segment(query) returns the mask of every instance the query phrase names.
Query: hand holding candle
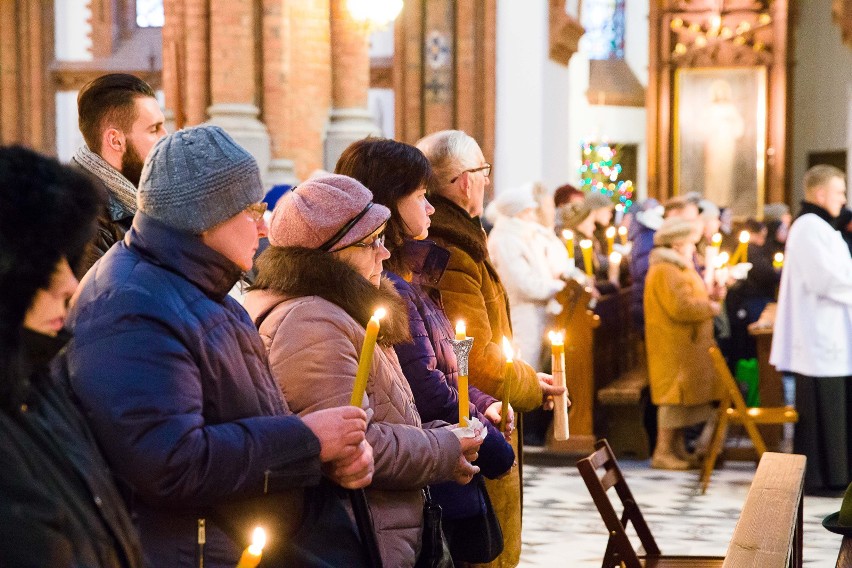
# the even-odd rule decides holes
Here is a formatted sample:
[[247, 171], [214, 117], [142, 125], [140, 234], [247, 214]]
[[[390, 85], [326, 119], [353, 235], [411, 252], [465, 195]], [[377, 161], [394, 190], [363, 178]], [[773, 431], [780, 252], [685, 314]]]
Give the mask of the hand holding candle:
[[[552, 369], [553, 385], [566, 387], [565, 366], [565, 357], [563, 336], [561, 333], [549, 332], [548, 335], [551, 342], [552, 358]], [[554, 396], [554, 436], [557, 441], [563, 441], [569, 439], [569, 428], [567, 412], [568, 404], [568, 394], [566, 389], [562, 394]]]
[[468, 362], [469, 353], [472, 347], [473, 338], [466, 338], [466, 327], [464, 321], [459, 320], [456, 325], [456, 333], [455, 340], [452, 341], [452, 346], [456, 356], [458, 364], [458, 375], [457, 386], [459, 406], [459, 426], [463, 428], [468, 426], [469, 417]]
[[614, 245], [614, 240], [616, 233], [616, 227], [611, 226], [606, 229], [605, 233], [607, 244], [607, 255], [612, 254]]
[[253, 533], [252, 544], [247, 547], [243, 552], [236, 568], [256, 568], [260, 562], [262, 555], [262, 551], [266, 543], [266, 535], [263, 528], [257, 526]]
[[367, 324], [364, 341], [362, 347], [355, 379], [352, 396], [350, 400], [350, 405], [354, 406], [361, 407], [369, 375], [377, 337], [380, 327], [380, 319], [386, 315], [386, 310], [383, 308], [378, 308]]
[[563, 238], [565, 241], [569, 259], [574, 259], [574, 233], [570, 230], [563, 230], [562, 233]]
[[502, 341], [504, 353], [506, 358], [506, 364], [504, 377], [503, 396], [501, 411], [501, 430], [505, 433], [507, 432], [509, 421], [510, 395], [511, 388], [514, 377], [514, 367], [513, 363], [514, 351], [508, 339], [504, 336]]
[[583, 257], [584, 267], [586, 275], [590, 277], [594, 277], [594, 270], [592, 262], [592, 247], [593, 245], [591, 239], [584, 239], [580, 241], [580, 245]]

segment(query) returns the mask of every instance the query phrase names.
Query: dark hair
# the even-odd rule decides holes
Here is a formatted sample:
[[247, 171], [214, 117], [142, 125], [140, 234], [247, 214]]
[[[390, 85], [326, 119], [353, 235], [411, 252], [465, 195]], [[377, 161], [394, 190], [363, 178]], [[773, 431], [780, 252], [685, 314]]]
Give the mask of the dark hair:
[[428, 184], [432, 176], [432, 169], [426, 156], [416, 147], [390, 139], [378, 138], [365, 138], [351, 144], [341, 155], [336, 165], [334, 173], [346, 175], [358, 180], [373, 193], [374, 201], [389, 208], [392, 213], [385, 230], [385, 245], [392, 254], [388, 262], [388, 267], [397, 272], [402, 259], [392, 253], [404, 243], [407, 235], [396, 204], [400, 199], [412, 193], [422, 186]]
[[576, 194], [583, 198], [585, 194], [574, 186], [570, 184], [564, 184], [556, 189], [554, 192], [553, 197], [554, 204], [556, 208], [568, 203]]
[[46, 288], [60, 260], [65, 257], [72, 267], [78, 263], [96, 229], [96, 216], [107, 201], [102, 189], [95, 185], [83, 174], [59, 163], [55, 160], [19, 146], [0, 147], [0, 406], [14, 405], [26, 388], [26, 374], [22, 374], [22, 356], [21, 337], [25, 316], [38, 290]]
[[102, 133], [109, 125], [124, 131], [128, 131], [137, 117], [135, 103], [135, 99], [142, 97], [156, 98], [154, 91], [145, 81], [129, 74], [117, 73], [101, 76], [88, 83], [80, 91], [77, 99], [79, 128], [89, 149], [100, 154]]
[[743, 224], [743, 228], [751, 234], [760, 234], [764, 229], [768, 230], [767, 224], [763, 222], [751, 217], [750, 217], [745, 220]]
[[667, 218], [672, 211], [680, 211], [694, 205], [698, 209], [697, 203], [682, 196], [669, 198], [664, 204], [664, 218]]

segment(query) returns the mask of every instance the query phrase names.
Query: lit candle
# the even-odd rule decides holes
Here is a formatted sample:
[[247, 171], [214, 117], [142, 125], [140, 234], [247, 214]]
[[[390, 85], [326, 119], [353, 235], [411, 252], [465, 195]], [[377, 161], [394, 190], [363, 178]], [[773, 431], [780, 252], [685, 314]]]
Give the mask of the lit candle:
[[503, 349], [506, 359], [503, 394], [503, 399], [501, 409], [501, 428], [504, 433], [508, 430], [510, 400], [510, 393], [512, 378], [514, 375], [514, 369], [513, 360], [514, 354], [512, 346], [508, 339], [504, 336], [502, 341]]
[[584, 239], [580, 241], [580, 245], [583, 257], [585, 273], [590, 277], [594, 276], [594, 272], [592, 262], [592, 241], [589, 239]]
[[783, 268], [784, 260], [784, 253], [780, 252], [776, 252], [773, 258], [773, 269], [779, 270]]
[[243, 552], [236, 568], [254, 568], [258, 566], [261, 560], [262, 552], [266, 542], [266, 535], [263, 528], [259, 527], [254, 529], [252, 540], [252, 544], [247, 547]]
[[715, 272], [714, 276], [716, 280], [717, 285], [722, 286], [726, 285], [728, 280], [729, 272], [727, 265], [729, 260], [729, 256], [727, 252], [722, 252], [717, 257], [715, 263]]
[[[469, 402], [468, 379], [468, 373], [467, 364], [463, 365], [459, 364], [459, 368], [457, 384], [459, 406], [458, 409], [460, 427], [467, 427], [469, 418]], [[455, 339], [458, 341], [463, 341], [467, 339], [465, 321], [459, 320], [456, 325], [455, 331], [456, 335]]]
[[745, 263], [748, 262], [748, 244], [750, 240], [750, 235], [748, 231], [742, 231], [739, 236], [739, 244], [733, 256], [730, 261], [733, 265], [739, 262]]
[[608, 276], [610, 281], [616, 284], [619, 282], [620, 276], [620, 266], [622, 259], [622, 254], [614, 250], [609, 256], [609, 267]]
[[605, 234], [607, 242], [607, 256], [613, 252], [614, 240], [616, 233], [615, 227], [611, 226], [606, 229]]
[[[549, 331], [548, 335], [551, 342], [553, 385], [566, 387], [565, 366], [565, 356], [563, 334]], [[568, 395], [566, 391], [559, 395], [554, 395], [554, 436], [556, 440], [563, 441], [569, 439], [569, 428], [567, 412]]]
[[618, 229], [618, 233], [620, 241], [623, 246], [626, 246], [627, 242], [627, 236], [628, 232], [627, 227], [621, 225]]
[[720, 249], [722, 240], [722, 236], [721, 234], [717, 232], [712, 236], [711, 241], [711, 246], [716, 248], [717, 250]]
[[354, 406], [361, 407], [369, 375], [377, 337], [380, 327], [380, 319], [386, 315], [386, 310], [383, 308], [378, 308], [367, 324], [364, 341], [362, 347], [355, 379], [350, 405]]
[[562, 233], [563, 238], [565, 241], [569, 259], [574, 259], [574, 233], [570, 230], [563, 230]]
[[620, 224], [623, 218], [625, 208], [623, 204], [619, 203], [614, 206], [615, 214], [615, 224], [618, 225]]

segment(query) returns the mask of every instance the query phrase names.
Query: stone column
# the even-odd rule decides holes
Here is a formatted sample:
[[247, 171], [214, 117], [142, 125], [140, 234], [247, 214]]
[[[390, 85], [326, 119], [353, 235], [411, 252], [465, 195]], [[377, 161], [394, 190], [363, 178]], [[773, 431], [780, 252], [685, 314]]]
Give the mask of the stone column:
[[370, 135], [381, 135], [368, 110], [369, 70], [370, 64], [367, 31], [352, 19], [346, 7], [346, 0], [330, 0], [330, 13], [332, 64], [332, 107], [329, 114], [329, 122], [325, 145], [325, 169], [332, 171], [342, 151], [351, 143]]
[[257, 95], [256, 48], [256, 37], [260, 36], [259, 24], [255, 17], [255, 0], [210, 0], [210, 65], [211, 105], [208, 109], [209, 123], [222, 127], [257, 159], [262, 175], [266, 177], [270, 159], [270, 139], [265, 125], [260, 121]]

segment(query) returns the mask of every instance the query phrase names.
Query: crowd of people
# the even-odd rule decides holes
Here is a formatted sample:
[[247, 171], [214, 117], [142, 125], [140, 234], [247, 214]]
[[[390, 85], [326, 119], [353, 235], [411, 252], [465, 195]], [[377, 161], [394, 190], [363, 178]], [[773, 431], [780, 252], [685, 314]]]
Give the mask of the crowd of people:
[[[748, 220], [747, 264], [726, 268], [708, 249], [736, 251], [736, 235], [722, 209], [699, 196], [676, 197], [661, 205], [650, 198], [615, 220], [611, 197], [565, 186], [550, 194], [539, 182], [504, 190], [484, 209], [491, 168], [475, 139], [458, 130], [437, 131], [413, 145], [381, 138], [362, 139], [343, 151], [334, 172], [314, 176], [279, 197], [270, 212], [256, 160], [223, 130], [207, 124], [168, 134], [151, 87], [131, 75], [113, 74], [95, 79], [78, 94], [79, 123], [85, 142], [68, 166], [21, 147], [0, 148], [0, 418], [4, 431], [0, 477], [0, 559], [13, 566], [236, 566], [257, 525], [269, 535], [262, 556], [268, 566], [517, 566], [521, 552], [523, 415], [549, 405], [565, 389], [554, 385], [542, 345], [561, 306], [555, 297], [574, 279], [599, 298], [631, 285], [631, 324], [645, 343], [652, 400], [658, 407], [658, 436], [651, 467], [688, 470], [697, 460], [683, 442], [689, 427], [708, 423], [719, 394], [707, 348], [718, 341], [733, 365], [754, 355], [744, 330], [781, 289], [774, 363], [796, 377], [802, 425], [795, 447], [808, 455], [812, 487], [846, 487], [852, 439], [823, 420], [842, 411], [852, 423], [849, 339], [852, 332], [852, 256], [834, 225], [846, 200], [843, 173], [826, 167], [809, 172], [802, 216], [794, 223], [783, 204], [767, 206], [763, 220]], [[351, 400], [372, 314], [385, 308], [362, 400]], [[460, 320], [473, 341], [469, 354], [454, 350]], [[787, 269], [771, 262], [789, 236]], [[514, 344], [513, 366], [507, 368], [503, 339]], [[828, 322], [804, 327], [812, 311]], [[613, 244], [614, 220], [627, 237]], [[442, 529], [436, 527], [433, 511], [440, 504]]]

